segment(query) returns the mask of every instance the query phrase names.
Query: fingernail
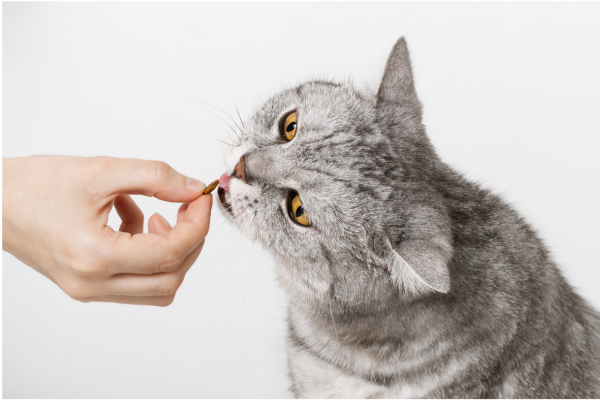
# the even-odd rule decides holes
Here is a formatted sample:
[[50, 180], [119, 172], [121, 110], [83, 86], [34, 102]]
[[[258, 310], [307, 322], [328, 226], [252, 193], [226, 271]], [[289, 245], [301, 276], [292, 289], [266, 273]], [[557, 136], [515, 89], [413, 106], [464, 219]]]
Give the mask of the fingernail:
[[206, 184], [196, 179], [187, 177], [187, 183], [186, 185], [188, 189], [197, 192], [201, 192], [206, 188]]
[[160, 222], [160, 223], [169, 228], [173, 228], [172, 227], [169, 223], [161, 214], [157, 213], [155, 213]]

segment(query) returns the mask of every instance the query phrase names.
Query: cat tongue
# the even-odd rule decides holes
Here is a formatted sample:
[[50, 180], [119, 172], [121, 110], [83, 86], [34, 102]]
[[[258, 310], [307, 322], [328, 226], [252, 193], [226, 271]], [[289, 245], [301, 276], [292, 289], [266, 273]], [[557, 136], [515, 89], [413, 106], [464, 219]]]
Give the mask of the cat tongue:
[[223, 189], [227, 191], [229, 187], [230, 175], [226, 172], [224, 173], [223, 173], [219, 179], [219, 186], [223, 188]]

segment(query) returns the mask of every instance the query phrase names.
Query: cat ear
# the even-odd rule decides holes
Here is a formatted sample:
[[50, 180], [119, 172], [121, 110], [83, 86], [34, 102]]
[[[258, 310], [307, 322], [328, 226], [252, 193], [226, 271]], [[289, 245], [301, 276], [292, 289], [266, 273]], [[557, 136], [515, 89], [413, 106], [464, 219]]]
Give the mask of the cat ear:
[[[447, 262], [446, 251], [442, 248], [433, 246], [429, 243], [420, 241], [416, 243], [401, 244], [398, 248], [393, 248], [393, 253], [397, 258], [396, 262], [404, 263], [422, 283], [438, 292], [444, 293], [448, 293], [450, 289], [450, 277]], [[394, 277], [394, 271], [391, 276]]]
[[377, 102], [392, 102], [399, 103], [408, 101], [414, 103], [420, 107], [420, 103], [417, 96], [415, 88], [408, 48], [404, 37], [400, 37], [394, 46], [388, 58], [382, 80], [377, 95]]
[[452, 249], [448, 242], [441, 240], [430, 241], [420, 240], [404, 241], [394, 245], [384, 233], [374, 233], [369, 239], [369, 248], [378, 259], [385, 261], [392, 280], [396, 284], [402, 289], [415, 293], [422, 292], [424, 288], [429, 288], [442, 293], [448, 293], [450, 289], [450, 276], [448, 266], [448, 262], [452, 254]]

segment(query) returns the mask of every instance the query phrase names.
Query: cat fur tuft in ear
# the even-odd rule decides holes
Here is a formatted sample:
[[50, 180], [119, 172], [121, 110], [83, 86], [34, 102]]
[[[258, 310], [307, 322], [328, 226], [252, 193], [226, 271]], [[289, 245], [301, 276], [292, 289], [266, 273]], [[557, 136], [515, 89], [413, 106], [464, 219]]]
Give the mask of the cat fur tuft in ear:
[[391, 279], [400, 289], [414, 293], [422, 292], [425, 287], [441, 293], [448, 293], [451, 288], [449, 269], [447, 264], [452, 255], [452, 248], [449, 243], [441, 238], [432, 238], [432, 240], [416, 240], [403, 242], [398, 245], [394, 246], [386, 235], [382, 233], [372, 233], [367, 242], [368, 248], [376, 258], [386, 263]]
[[449, 293], [451, 286], [449, 271], [447, 264], [447, 257], [444, 256], [444, 251], [431, 247], [427, 244], [417, 245], [413, 244], [402, 246], [398, 251], [394, 250], [396, 254], [423, 284], [440, 293]]

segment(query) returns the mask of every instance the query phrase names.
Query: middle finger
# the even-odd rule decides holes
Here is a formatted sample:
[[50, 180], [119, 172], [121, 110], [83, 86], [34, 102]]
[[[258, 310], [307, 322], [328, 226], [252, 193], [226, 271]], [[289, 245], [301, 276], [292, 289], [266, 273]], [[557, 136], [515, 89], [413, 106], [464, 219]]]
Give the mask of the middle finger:
[[186, 274], [198, 257], [204, 244], [203, 240], [201, 244], [188, 255], [177, 270], [165, 273], [145, 274], [130, 274], [132, 273], [116, 274], [107, 280], [107, 286], [105, 290], [107, 294], [114, 295], [139, 296], [161, 296], [174, 295], [183, 281]]

